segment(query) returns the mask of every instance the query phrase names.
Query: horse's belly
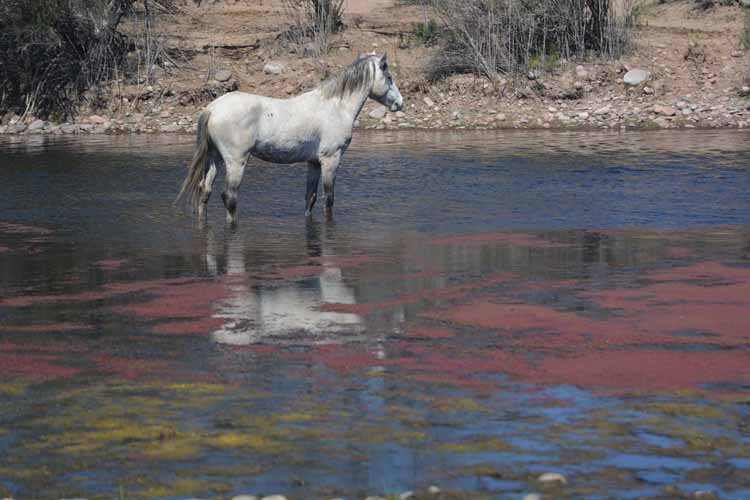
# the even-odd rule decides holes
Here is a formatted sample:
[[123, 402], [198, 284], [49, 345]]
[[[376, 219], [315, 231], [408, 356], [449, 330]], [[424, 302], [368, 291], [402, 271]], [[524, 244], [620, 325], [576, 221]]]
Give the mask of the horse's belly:
[[255, 144], [250, 153], [254, 156], [268, 162], [286, 164], [307, 161], [316, 158], [317, 154], [317, 143], [313, 141], [305, 142], [283, 143], [265, 142], [259, 142]]

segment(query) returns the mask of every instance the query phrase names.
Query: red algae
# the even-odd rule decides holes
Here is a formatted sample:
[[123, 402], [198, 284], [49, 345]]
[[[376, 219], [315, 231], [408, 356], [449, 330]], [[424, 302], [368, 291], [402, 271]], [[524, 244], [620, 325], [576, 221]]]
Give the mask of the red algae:
[[80, 369], [62, 365], [57, 363], [61, 358], [57, 356], [46, 354], [16, 354], [0, 353], [0, 374], [7, 376], [21, 376], [29, 378], [33, 380], [44, 380], [64, 378], [69, 378], [81, 372]]
[[77, 323], [71, 323], [62, 322], [58, 323], [45, 323], [26, 325], [0, 325], [0, 332], [5, 333], [48, 333], [55, 332], [76, 331], [89, 330], [94, 329], [92, 325]]
[[222, 282], [201, 282], [177, 285], [166, 284], [149, 290], [156, 297], [148, 302], [110, 308], [115, 312], [129, 314], [148, 319], [175, 318], [194, 318], [209, 315], [213, 312], [212, 304], [227, 297], [229, 292]]
[[464, 297], [473, 291], [493, 286], [514, 279], [516, 275], [505, 273], [475, 281], [442, 287], [425, 289], [417, 292], [400, 295], [391, 299], [381, 301], [355, 304], [327, 303], [322, 304], [320, 310], [324, 312], [346, 313], [364, 316], [378, 311], [391, 309], [401, 306], [427, 300], [458, 298]]
[[750, 369], [747, 353], [743, 351], [725, 352], [690, 352], [672, 351], [635, 350], [631, 351], [608, 351], [588, 352], [568, 357], [549, 357], [544, 359], [535, 374], [528, 374], [530, 381], [549, 384], [569, 384], [584, 387], [603, 387], [619, 389], [633, 388], [654, 389], [673, 389], [689, 387], [709, 383], [750, 381]]
[[98, 355], [91, 358], [101, 372], [113, 374], [128, 380], [132, 380], [147, 377], [162, 376], [173, 371], [175, 363], [171, 361], [146, 359], [128, 358], [106, 355]]
[[201, 334], [209, 333], [221, 328], [224, 324], [224, 320], [220, 318], [214, 318], [210, 318], [182, 321], [173, 321], [156, 325], [151, 329], [156, 333], [178, 335]]
[[98, 267], [103, 270], [108, 271], [114, 271], [119, 269], [124, 266], [127, 261], [126, 259], [108, 259], [106, 260], [100, 260], [94, 263]]
[[537, 248], [560, 248], [572, 246], [566, 243], [556, 242], [547, 240], [535, 235], [523, 233], [498, 232], [496, 233], [488, 233], [450, 236], [441, 237], [432, 239], [429, 243], [435, 245], [477, 245], [491, 243], [502, 243], [514, 246]]
[[407, 330], [407, 335], [412, 338], [433, 339], [439, 339], [452, 338], [456, 336], [452, 330], [445, 328], [426, 327], [422, 326], [423, 327], [412, 327]]

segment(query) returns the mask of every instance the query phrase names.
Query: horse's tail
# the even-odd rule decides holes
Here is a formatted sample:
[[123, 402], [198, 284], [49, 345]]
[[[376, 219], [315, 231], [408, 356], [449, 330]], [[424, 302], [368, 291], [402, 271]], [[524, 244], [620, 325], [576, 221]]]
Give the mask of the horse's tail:
[[188, 168], [188, 172], [175, 201], [176, 203], [185, 198], [191, 206], [197, 208], [200, 202], [201, 192], [201, 185], [205, 177], [209, 153], [212, 146], [210, 136], [208, 132], [208, 121], [210, 117], [210, 111], [206, 110], [201, 113], [198, 120], [197, 135], [197, 143], [193, 158]]

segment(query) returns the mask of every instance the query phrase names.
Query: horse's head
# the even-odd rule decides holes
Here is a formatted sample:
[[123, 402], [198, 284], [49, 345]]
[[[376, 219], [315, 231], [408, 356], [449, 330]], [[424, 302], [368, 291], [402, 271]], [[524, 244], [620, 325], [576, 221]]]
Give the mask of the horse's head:
[[404, 106], [403, 102], [403, 98], [390, 73], [387, 60], [387, 53], [382, 56], [374, 58], [376, 70], [373, 85], [369, 97], [378, 102], [386, 107], [393, 112], [402, 110]]

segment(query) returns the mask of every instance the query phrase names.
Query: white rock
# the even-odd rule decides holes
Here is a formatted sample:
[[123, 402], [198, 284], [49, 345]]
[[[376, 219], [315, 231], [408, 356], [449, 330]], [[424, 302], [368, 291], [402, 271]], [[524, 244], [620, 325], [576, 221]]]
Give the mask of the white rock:
[[625, 74], [623, 80], [626, 84], [635, 86], [640, 84], [650, 78], [650, 73], [642, 69], [636, 68], [632, 69]]
[[92, 115], [88, 117], [88, 122], [94, 124], [102, 124], [107, 122], [109, 121], [105, 118], [101, 116], [97, 115]]
[[369, 496], [364, 500], [387, 500], [386, 498], [377, 496]]
[[750, 8], [750, 0], [739, 0], [740, 5], [743, 7]]
[[264, 65], [263, 69], [263, 73], [275, 75], [279, 75], [283, 72], [284, 66], [281, 62], [270, 61]]
[[495, 117], [496, 120], [499, 121], [504, 121], [508, 118], [507, 117], [504, 113], [498, 113]]
[[45, 125], [44, 121], [39, 119], [35, 119], [28, 127], [28, 131], [35, 131], [43, 129]]
[[275, 494], [273, 495], [261, 497], [263, 498], [260, 500], [287, 500], [285, 496], [277, 494]]
[[217, 71], [214, 76], [214, 79], [219, 82], [225, 82], [231, 79], [232, 77], [232, 73], [231, 71], [226, 69], [222, 69]]
[[440, 488], [434, 485], [430, 485], [432, 486], [429, 486], [427, 491], [431, 494], [437, 494], [441, 492]]
[[590, 115], [589, 114], [588, 112], [579, 112], [577, 116], [578, 116], [578, 118], [583, 120], [588, 119]]
[[250, 495], [240, 495], [233, 497], [232, 500], [258, 500], [256, 496]]
[[537, 478], [537, 481], [542, 484], [549, 485], [567, 485], [567, 480], [563, 474], [551, 472], [548, 472], [541, 475]]
[[431, 108], [435, 106], [435, 104], [433, 100], [428, 97], [425, 96], [423, 99], [424, 104]]
[[163, 132], [168, 133], [172, 133], [180, 131], [180, 127], [177, 123], [173, 123], [171, 124], [165, 125], [160, 128], [160, 131]]
[[386, 115], [387, 109], [383, 106], [381, 105], [372, 110], [369, 114], [370, 118], [380, 119], [384, 118]]
[[542, 496], [536, 493], [530, 493], [532, 494], [528, 494], [523, 497], [523, 500], [542, 500]]
[[395, 113], [395, 114], [397, 118], [403, 118], [407, 115], [402, 111], [399, 111]]
[[610, 106], [605, 106], [603, 107], [598, 109], [593, 113], [596, 115], [600, 115], [598, 116], [610, 114], [611, 110]]
[[413, 491], [407, 491], [400, 494], [399, 497], [400, 500], [408, 500], [414, 497], [415, 495]]

